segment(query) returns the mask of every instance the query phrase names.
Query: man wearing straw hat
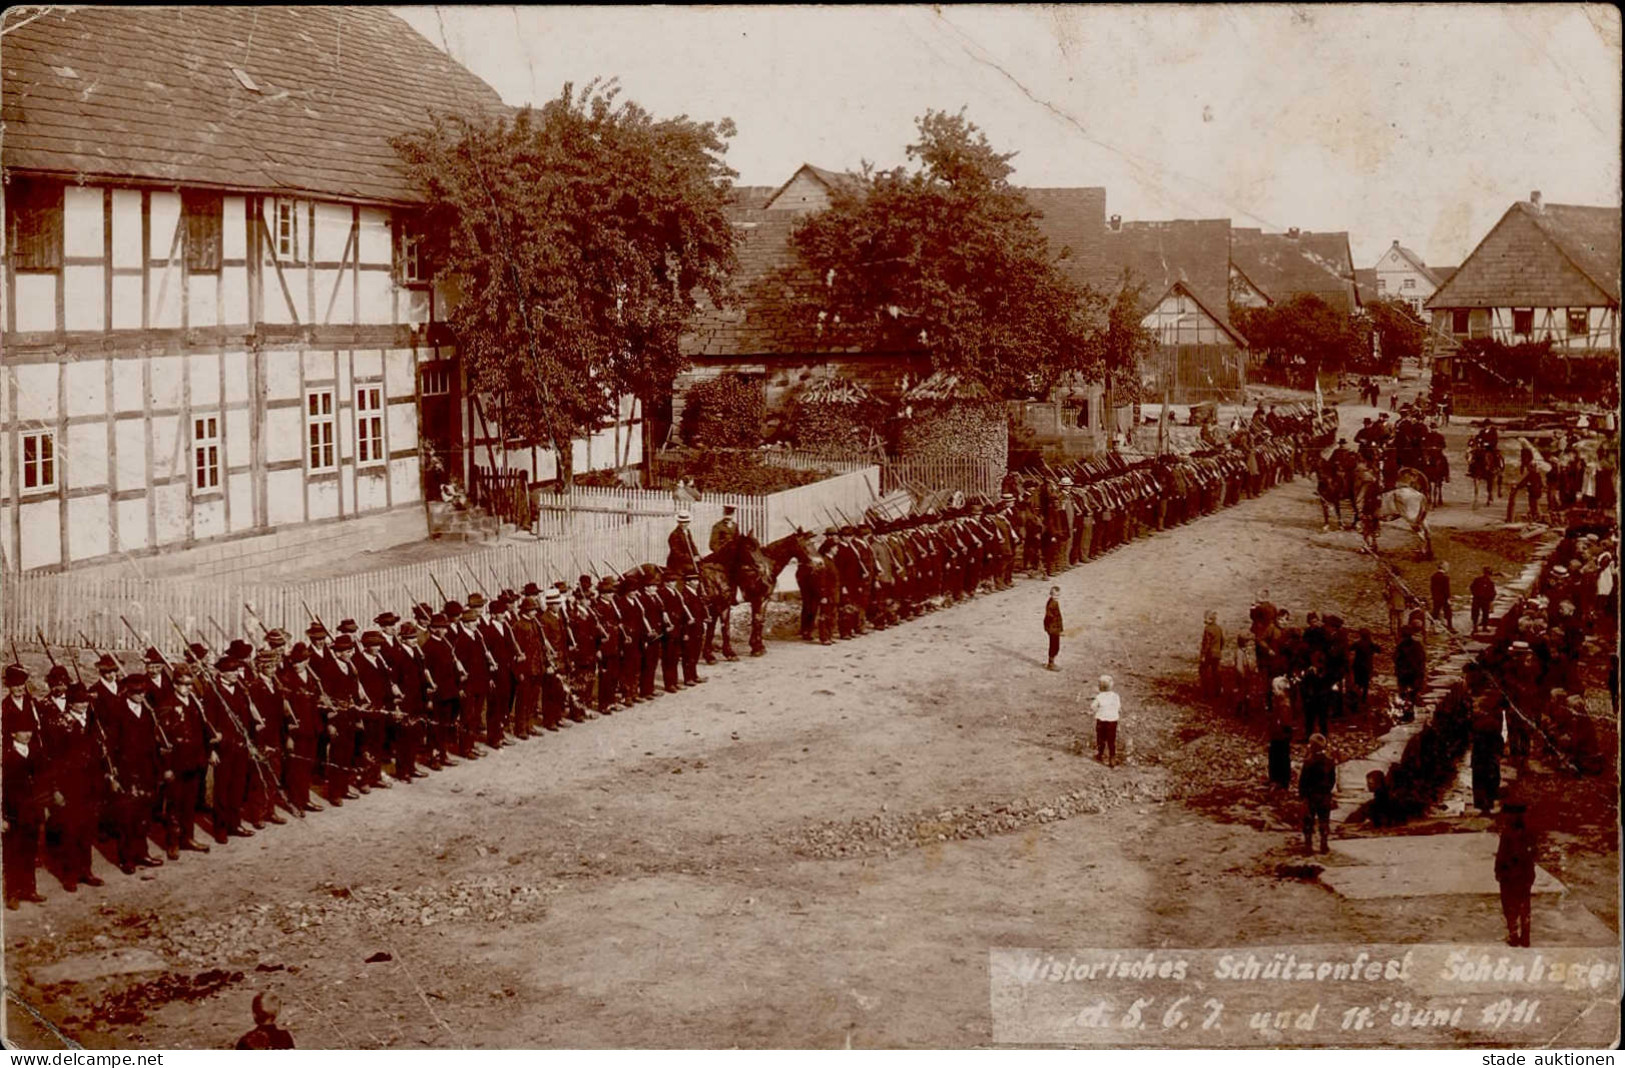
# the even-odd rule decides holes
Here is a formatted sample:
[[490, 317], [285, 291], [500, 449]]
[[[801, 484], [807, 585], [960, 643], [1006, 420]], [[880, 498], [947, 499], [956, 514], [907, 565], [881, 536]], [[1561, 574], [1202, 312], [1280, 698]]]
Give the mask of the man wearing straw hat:
[[692, 516], [686, 505], [676, 513], [676, 525], [668, 536], [668, 558], [666, 563], [667, 569], [683, 575], [697, 570], [700, 557], [690, 526]]

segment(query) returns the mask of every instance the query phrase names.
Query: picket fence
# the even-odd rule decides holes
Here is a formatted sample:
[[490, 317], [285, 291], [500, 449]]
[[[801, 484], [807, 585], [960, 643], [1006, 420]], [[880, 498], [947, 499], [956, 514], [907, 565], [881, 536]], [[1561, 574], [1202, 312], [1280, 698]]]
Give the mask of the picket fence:
[[[226, 635], [259, 637], [261, 625], [302, 634], [312, 614], [332, 629], [345, 618], [368, 622], [386, 607], [405, 617], [419, 600], [437, 607], [446, 599], [463, 600], [473, 590], [519, 589], [526, 581], [575, 583], [578, 576], [666, 560], [676, 503], [669, 492], [577, 487], [561, 507], [552, 507], [559, 498], [543, 495], [540, 540], [510, 540], [426, 561], [347, 575], [284, 583], [239, 582], [228, 578], [193, 582], [95, 574], [6, 575], [0, 603], [0, 633], [24, 646], [42, 637], [54, 647], [136, 651], [150, 644], [172, 654], [194, 640], [220, 649]], [[857, 518], [873, 502], [879, 487], [880, 469], [873, 466], [765, 497], [717, 495], [690, 504], [695, 538], [703, 553], [711, 524], [721, 517], [724, 504], [735, 504], [740, 529], [769, 542], [798, 528], [819, 529], [841, 516]]]
[[928, 495], [959, 491], [967, 496], [976, 495], [998, 498], [1007, 468], [1001, 463], [973, 457], [946, 457], [937, 459], [909, 459], [888, 461], [883, 472], [882, 493], [890, 493], [900, 489], [908, 490], [918, 500]]

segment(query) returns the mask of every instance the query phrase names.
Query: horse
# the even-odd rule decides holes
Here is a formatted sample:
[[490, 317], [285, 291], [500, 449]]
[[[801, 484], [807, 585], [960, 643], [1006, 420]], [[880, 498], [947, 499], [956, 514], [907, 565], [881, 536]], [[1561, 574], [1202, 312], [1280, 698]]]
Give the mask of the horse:
[[1473, 507], [1478, 507], [1479, 482], [1483, 483], [1486, 490], [1486, 504], [1493, 504], [1498, 491], [1504, 491], [1505, 459], [1498, 448], [1492, 448], [1480, 441], [1476, 441], [1469, 445], [1467, 459], [1468, 475], [1473, 485]]
[[[764, 607], [776, 586], [779, 575], [792, 559], [796, 559], [795, 544], [800, 534], [792, 534], [763, 546], [751, 534], [739, 533], [722, 549], [703, 557], [700, 562], [702, 582], [706, 583], [715, 618], [721, 621], [723, 657], [734, 661], [731, 639], [731, 609], [740, 597], [750, 605], [750, 655], [759, 657], [766, 654], [763, 637]], [[708, 663], [714, 659], [715, 626], [708, 626], [704, 652]]]
[[1373, 485], [1367, 494], [1361, 512], [1361, 533], [1367, 547], [1374, 555], [1377, 551], [1380, 527], [1383, 522], [1404, 521], [1422, 542], [1425, 560], [1434, 558], [1430, 529], [1427, 520], [1432, 490], [1425, 475], [1412, 467], [1400, 470], [1394, 488], [1378, 492]]
[[1318, 464], [1316, 493], [1323, 513], [1323, 532], [1329, 530], [1332, 516], [1335, 511], [1339, 529], [1343, 529], [1342, 506], [1345, 500], [1351, 505], [1351, 524], [1358, 515], [1356, 504], [1352, 466], [1340, 463], [1335, 453], [1326, 457]]

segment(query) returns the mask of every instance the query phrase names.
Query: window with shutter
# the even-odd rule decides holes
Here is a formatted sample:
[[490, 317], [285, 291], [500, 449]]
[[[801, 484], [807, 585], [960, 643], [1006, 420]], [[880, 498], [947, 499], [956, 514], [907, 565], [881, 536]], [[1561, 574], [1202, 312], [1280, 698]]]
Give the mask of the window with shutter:
[[9, 240], [13, 269], [19, 271], [44, 271], [61, 269], [63, 253], [63, 193], [61, 184], [19, 180], [7, 198], [7, 217], [10, 229]]
[[219, 194], [203, 192], [183, 193], [183, 207], [186, 223], [186, 257], [188, 270], [195, 272], [217, 272], [221, 269], [222, 253], [222, 201]]

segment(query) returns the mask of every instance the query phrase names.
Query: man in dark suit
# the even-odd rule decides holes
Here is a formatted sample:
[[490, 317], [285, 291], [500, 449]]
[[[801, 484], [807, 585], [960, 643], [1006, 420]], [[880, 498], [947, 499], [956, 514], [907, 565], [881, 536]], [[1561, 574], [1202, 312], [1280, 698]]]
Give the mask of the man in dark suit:
[[109, 719], [104, 724], [116, 773], [122, 792], [115, 797], [115, 823], [118, 865], [125, 874], [132, 874], [137, 866], [154, 867], [162, 863], [148, 853], [148, 836], [158, 802], [163, 770], [160, 752], [159, 730], [145, 698], [153, 687], [148, 675], [128, 675], [120, 683], [120, 700], [109, 706]]
[[333, 643], [331, 659], [316, 669], [329, 704], [326, 732], [328, 739], [328, 754], [325, 783], [328, 802], [338, 808], [344, 801], [359, 796], [351, 790], [356, 770], [356, 744], [359, 725], [357, 707], [364, 700], [353, 659], [357, 643], [348, 635], [342, 635]]
[[289, 709], [288, 746], [284, 764], [284, 780], [288, 802], [295, 814], [303, 818], [304, 813], [321, 810], [311, 799], [311, 787], [314, 774], [318, 741], [323, 731], [323, 694], [320, 681], [313, 671], [309, 647], [302, 642], [295, 644], [287, 655], [280, 677]]
[[1064, 628], [1061, 608], [1058, 599], [1060, 588], [1052, 585], [1045, 607], [1044, 628], [1048, 638], [1048, 660], [1046, 666], [1048, 670], [1057, 671], [1056, 658], [1060, 650], [1060, 641]]
[[358, 757], [363, 792], [374, 787], [389, 786], [383, 775], [383, 766], [387, 758], [386, 745], [388, 723], [397, 714], [399, 692], [393, 667], [384, 655], [387, 640], [381, 631], [370, 630], [361, 635], [361, 646], [354, 663], [364, 700], [364, 707], [361, 713], [362, 750]]
[[485, 740], [490, 749], [499, 749], [504, 745], [512, 715], [513, 704], [518, 685], [518, 664], [519, 654], [508, 618], [510, 601], [500, 593], [490, 604], [487, 618], [479, 624], [480, 635], [495, 666], [491, 681], [491, 693], [487, 703]]
[[428, 637], [423, 646], [425, 665], [431, 679], [429, 694], [433, 711], [432, 741], [430, 767], [436, 771], [450, 762], [455, 728], [460, 717], [461, 681], [465, 673], [449, 635], [449, 622], [445, 615], [436, 613], [431, 616]]
[[39, 735], [38, 712], [27, 686], [28, 672], [18, 663], [4, 668], [3, 682], [6, 692], [0, 700], [0, 728], [3, 732], [3, 759], [0, 763], [0, 810], [3, 814], [0, 836], [6, 908], [16, 910], [23, 901], [39, 903], [45, 900], [37, 891], [36, 874], [39, 847], [49, 795], [48, 765]]
[[103, 800], [111, 786], [108, 773], [111, 766], [99, 736], [99, 727], [90, 715], [91, 693], [82, 685], [75, 682], [66, 688], [63, 709], [47, 708], [41, 723], [45, 752], [51, 753], [53, 805], [48, 823], [55, 826], [56, 857], [64, 888], [72, 893], [81, 882], [95, 887], [103, 884], [92, 872], [92, 850], [96, 839]]
[[282, 784], [284, 776], [284, 761], [291, 741], [288, 731], [289, 718], [287, 696], [275, 670], [277, 655], [269, 648], [252, 653], [252, 667], [246, 682], [250, 700], [251, 719], [250, 740], [252, 744], [247, 780], [245, 815], [257, 830], [266, 823], [283, 824], [287, 821], [277, 813], [278, 802], [285, 800]]
[[453, 627], [451, 637], [458, 659], [466, 673], [462, 686], [458, 740], [458, 754], [467, 760], [477, 757], [476, 744], [485, 732], [486, 707], [491, 694], [491, 681], [495, 665], [478, 630], [479, 610], [469, 606], [460, 612], [460, 622]]
[[164, 809], [162, 844], [169, 859], [177, 859], [181, 850], [208, 852], [210, 847], [195, 840], [195, 816], [207, 768], [218, 761], [211, 743], [212, 734], [206, 722], [203, 705], [195, 693], [195, 677], [190, 667], [175, 672], [171, 690], [162, 698], [154, 715], [168, 744], [164, 747], [165, 773], [163, 777]]
[[225, 844], [229, 835], [249, 838], [254, 830], [243, 825], [244, 809], [248, 799], [249, 776], [254, 774], [251, 732], [253, 715], [249, 692], [241, 682], [242, 662], [233, 657], [222, 657], [215, 662], [215, 683], [205, 692], [204, 707], [219, 757], [215, 772], [212, 818], [216, 842]]
[[422, 776], [417, 767], [420, 754], [432, 729], [430, 689], [433, 683], [423, 650], [418, 641], [420, 631], [412, 621], [400, 625], [398, 639], [386, 646], [384, 651], [389, 660], [400, 695], [394, 749], [396, 778], [405, 782]]

